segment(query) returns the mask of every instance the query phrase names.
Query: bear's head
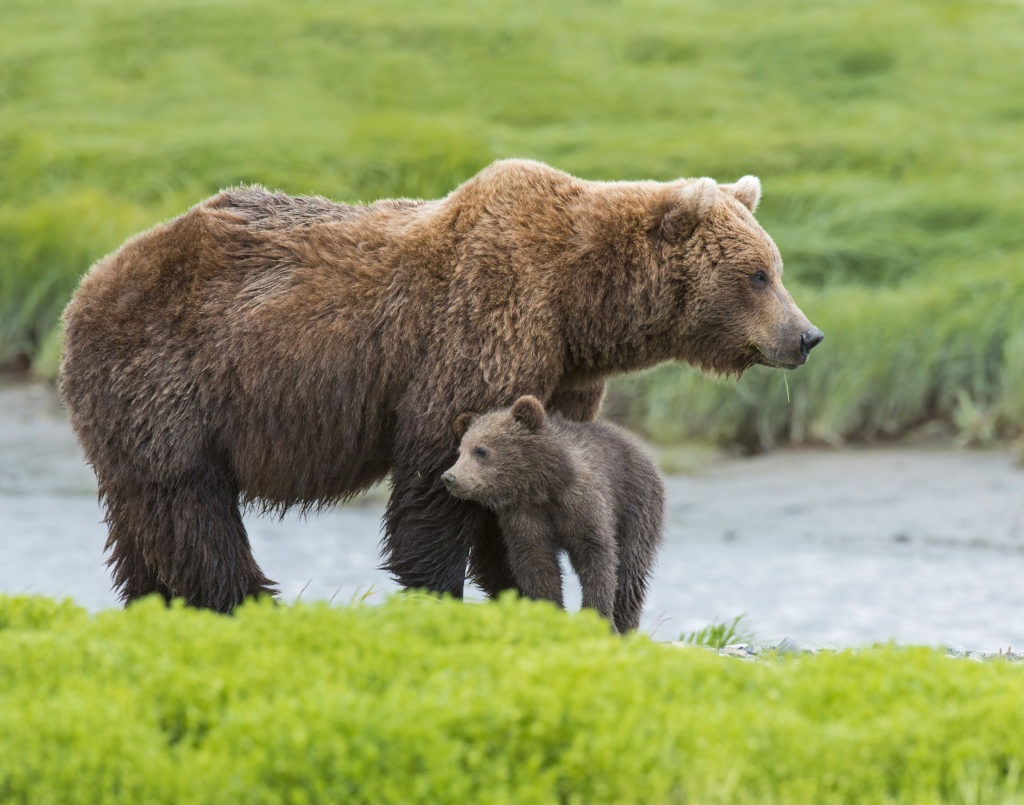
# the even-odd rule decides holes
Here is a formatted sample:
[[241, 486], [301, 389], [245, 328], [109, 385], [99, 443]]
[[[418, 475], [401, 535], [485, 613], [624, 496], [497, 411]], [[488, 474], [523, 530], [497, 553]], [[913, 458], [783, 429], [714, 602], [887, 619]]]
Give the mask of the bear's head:
[[542, 403], [535, 397], [528, 395], [518, 398], [512, 406], [483, 414], [463, 413], [456, 418], [454, 425], [455, 435], [460, 440], [458, 460], [441, 477], [442, 482], [455, 497], [477, 502], [488, 508], [497, 509], [542, 499], [550, 495], [553, 489], [567, 482], [564, 458], [548, 432], [546, 414]]
[[711, 371], [737, 375], [756, 363], [790, 370], [806, 362], [809, 353], [824, 337], [797, 306], [782, 282], [782, 259], [774, 241], [753, 217], [762, 193], [759, 178], [747, 175], [732, 185], [721, 185], [708, 178], [680, 180], [664, 186], [651, 223], [659, 242], [658, 257], [661, 292], [670, 298], [658, 307], [675, 320], [663, 323], [669, 334], [671, 359], [682, 360]]

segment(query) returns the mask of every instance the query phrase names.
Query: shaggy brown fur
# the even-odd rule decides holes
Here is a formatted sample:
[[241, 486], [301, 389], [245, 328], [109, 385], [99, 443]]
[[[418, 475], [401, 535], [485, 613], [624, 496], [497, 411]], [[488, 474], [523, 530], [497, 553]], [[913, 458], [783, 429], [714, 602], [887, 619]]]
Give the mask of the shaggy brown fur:
[[238, 510], [239, 500], [272, 509], [321, 506], [352, 496], [391, 472], [392, 490], [385, 517], [386, 566], [404, 585], [461, 595], [469, 552], [471, 575], [491, 595], [513, 584], [493, 516], [448, 494], [438, 479], [455, 454], [451, 423], [461, 410], [489, 410], [529, 393], [572, 419], [595, 417], [608, 376], [670, 360], [683, 360], [716, 372], [738, 374], [754, 363], [796, 367], [820, 337], [782, 287], [780, 254], [752, 215], [761, 187], [752, 176], [726, 187], [709, 180], [595, 184], [527, 160], [494, 163], [440, 201], [388, 201], [357, 207], [277, 194], [255, 187], [224, 191], [171, 221], [132, 239], [89, 271], [66, 311], [61, 384], [75, 431], [96, 473], [106, 508], [114, 580], [125, 601], [153, 591], [225, 611], [248, 595], [272, 589], [252, 557]]
[[665, 489], [656, 469], [642, 448], [624, 431], [606, 422], [575, 422], [553, 413], [549, 417], [536, 397], [525, 395], [510, 407], [475, 417], [460, 416], [456, 421], [456, 435], [462, 435], [457, 462], [441, 476], [443, 484], [457, 497], [479, 503], [495, 513], [504, 538], [515, 583], [524, 595], [564, 605], [558, 551], [566, 551], [582, 585], [582, 606], [593, 608], [612, 622], [619, 633], [638, 627], [648, 582], [662, 534]]

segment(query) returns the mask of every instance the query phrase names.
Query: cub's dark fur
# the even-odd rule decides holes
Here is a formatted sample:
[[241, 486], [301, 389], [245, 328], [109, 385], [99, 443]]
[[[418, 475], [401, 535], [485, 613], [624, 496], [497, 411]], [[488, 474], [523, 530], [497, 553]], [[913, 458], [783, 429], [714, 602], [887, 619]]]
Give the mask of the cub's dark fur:
[[456, 433], [461, 436], [459, 459], [441, 478], [453, 495], [479, 503], [497, 514], [517, 587], [528, 597], [550, 600], [563, 607], [562, 581], [557, 552], [565, 550], [581, 581], [584, 607], [592, 607], [613, 622], [619, 632], [638, 627], [648, 582], [662, 534], [664, 507], [663, 481], [644, 450], [624, 430], [605, 422], [580, 423], [546, 411], [534, 396], [520, 396], [512, 406], [479, 416], [462, 414], [456, 421]]

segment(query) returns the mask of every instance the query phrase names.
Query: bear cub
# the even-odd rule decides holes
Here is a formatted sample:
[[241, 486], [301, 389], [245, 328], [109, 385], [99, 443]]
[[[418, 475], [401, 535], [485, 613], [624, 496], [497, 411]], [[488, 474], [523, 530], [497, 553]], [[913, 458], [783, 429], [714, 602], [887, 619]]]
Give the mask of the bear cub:
[[583, 606], [595, 609], [621, 632], [637, 628], [662, 531], [664, 512], [664, 485], [648, 454], [622, 429], [605, 422], [577, 422], [546, 411], [538, 399], [529, 395], [518, 398], [512, 406], [480, 415], [465, 412], [456, 419], [455, 430], [460, 442], [458, 461], [442, 475], [442, 482], [454, 496], [475, 502], [493, 511], [499, 520], [516, 585], [524, 595], [564, 605], [558, 552], [564, 549], [581, 582]]

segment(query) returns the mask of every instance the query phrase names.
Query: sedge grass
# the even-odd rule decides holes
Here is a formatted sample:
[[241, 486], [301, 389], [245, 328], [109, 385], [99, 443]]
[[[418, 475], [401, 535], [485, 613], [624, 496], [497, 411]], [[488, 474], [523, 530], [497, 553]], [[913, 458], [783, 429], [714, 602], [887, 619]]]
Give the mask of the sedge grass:
[[[711, 381], [690, 369], [669, 365], [615, 382], [615, 399], [631, 401], [619, 406], [616, 417], [644, 431], [653, 441], [704, 439], [756, 451], [784, 443], [829, 443], [886, 439], [902, 436], [924, 423], [938, 421], [967, 441], [984, 442], [1024, 428], [1024, 346], [1024, 271], [1016, 272], [1012, 260], [970, 272], [952, 269], [929, 281], [919, 280], [883, 293], [857, 286], [815, 291], [808, 288], [799, 291], [805, 309], [826, 333], [826, 341], [804, 366], [791, 374], [786, 388], [773, 369], [753, 368], [740, 380]], [[828, 302], [841, 294], [841, 305]]]
[[[659, 2], [596, 5], [576, 0], [541, 10], [503, 0], [496, 2], [272, 3], [268, 0], [54, 1], [9, 0], [0, 38], [0, 365], [14, 353], [45, 354], [36, 369], [52, 372], [55, 318], [89, 264], [130, 236], [225, 186], [247, 181], [349, 201], [443, 194], [496, 157], [533, 156], [590, 179], [713, 177], [726, 181], [757, 172], [766, 186], [759, 217], [778, 242], [787, 263], [787, 282], [827, 337], [806, 371], [793, 376], [792, 404], [785, 418], [775, 409], [731, 423], [737, 403], [728, 404], [702, 433], [722, 434], [740, 427], [758, 444], [814, 436], [829, 439], [888, 433], [930, 410], [947, 417], [960, 394], [962, 420], [972, 405], [998, 409], [1001, 434], [1021, 428], [1019, 362], [1008, 341], [1000, 365], [997, 333], [1018, 337], [988, 316], [989, 309], [1006, 310], [1022, 270], [1024, 203], [1017, 178], [1024, 173], [1024, 102], [1020, 90], [1024, 5], [999, 0], [852, 4]], [[653, 426], [697, 409], [702, 423], [725, 396], [771, 401], [781, 392], [754, 378], [725, 393], [710, 379], [678, 381], [676, 370], [658, 374], [687, 389], [668, 416], [663, 395], [645, 401], [651, 433], [670, 437], [675, 426]], [[968, 296], [963, 308], [930, 302], [948, 283]], [[952, 371], [931, 354], [954, 346]], [[936, 391], [935, 404], [922, 404], [923, 387]], [[929, 318], [942, 314], [956, 335]], [[959, 365], [983, 357], [975, 371]]]

